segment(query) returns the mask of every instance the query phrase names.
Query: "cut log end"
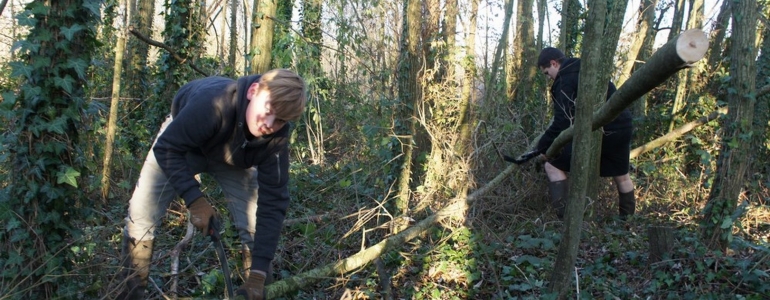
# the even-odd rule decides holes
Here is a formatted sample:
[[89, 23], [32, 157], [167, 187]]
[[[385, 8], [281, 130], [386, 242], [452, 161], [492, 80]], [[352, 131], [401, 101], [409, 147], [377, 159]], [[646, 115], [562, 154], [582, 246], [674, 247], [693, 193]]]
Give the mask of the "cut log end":
[[691, 29], [684, 32], [677, 37], [676, 51], [679, 56], [687, 65], [698, 61], [704, 57], [708, 49], [708, 38], [702, 30], [698, 29]]

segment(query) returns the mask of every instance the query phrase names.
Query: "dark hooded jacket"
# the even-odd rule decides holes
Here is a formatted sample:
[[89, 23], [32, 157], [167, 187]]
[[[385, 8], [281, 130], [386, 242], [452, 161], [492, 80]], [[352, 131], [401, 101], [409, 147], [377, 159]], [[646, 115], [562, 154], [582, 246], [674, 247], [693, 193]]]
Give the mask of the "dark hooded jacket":
[[258, 171], [258, 208], [255, 241], [260, 241], [253, 246], [253, 256], [264, 258], [254, 262], [259, 269], [266, 270], [268, 264], [273, 257], [289, 201], [288, 182], [289, 160], [288, 146], [290, 126], [284, 126], [278, 131], [263, 137], [247, 139], [248, 130], [245, 120], [246, 107], [249, 101], [246, 96], [249, 86], [260, 79], [260, 75], [251, 75], [236, 80], [220, 77], [210, 77], [191, 81], [180, 88], [172, 102], [171, 113], [173, 120], [158, 138], [153, 148], [157, 161], [169, 180], [170, 185], [184, 200], [187, 206], [203, 195], [194, 173], [187, 164], [185, 156], [189, 153], [201, 155], [210, 160], [246, 169], [255, 166]]
[[[553, 118], [550, 125], [539, 139], [535, 150], [540, 153], [544, 154], [548, 149], [559, 134], [573, 124], [575, 113], [575, 99], [577, 99], [579, 83], [580, 60], [576, 58], [568, 58], [561, 65], [558, 73], [550, 89], [553, 102]], [[632, 128], [632, 116], [629, 110], [625, 109], [618, 117], [603, 127], [605, 134], [616, 130]], [[606, 100], [617, 90], [611, 81], [608, 85]]]

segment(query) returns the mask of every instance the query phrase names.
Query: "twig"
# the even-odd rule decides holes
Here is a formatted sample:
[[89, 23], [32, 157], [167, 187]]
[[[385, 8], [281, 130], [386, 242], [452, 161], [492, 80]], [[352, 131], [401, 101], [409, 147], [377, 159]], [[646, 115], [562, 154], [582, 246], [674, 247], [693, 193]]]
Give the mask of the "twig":
[[133, 26], [129, 26], [129, 32], [136, 36], [139, 40], [143, 41], [148, 44], [154, 46], [161, 48], [167, 51], [171, 56], [182, 64], [186, 63], [194, 70], [200, 74], [204, 76], [208, 76], [208, 74], [203, 71], [196, 66], [191, 62], [187, 61], [187, 59], [181, 57], [169, 46], [145, 36], [136, 30], [135, 30]]
[[176, 296], [177, 294], [178, 279], [179, 269], [179, 256], [182, 251], [189, 243], [192, 238], [194, 231], [194, 227], [188, 218], [186, 233], [184, 237], [173, 249], [169, 255], [172, 257], [171, 271], [172, 283], [170, 290], [171, 293]]
[[286, 220], [283, 222], [284, 226], [289, 226], [301, 223], [312, 222], [320, 222], [329, 218], [335, 215], [335, 214], [331, 212], [319, 215], [309, 216], [292, 219]]

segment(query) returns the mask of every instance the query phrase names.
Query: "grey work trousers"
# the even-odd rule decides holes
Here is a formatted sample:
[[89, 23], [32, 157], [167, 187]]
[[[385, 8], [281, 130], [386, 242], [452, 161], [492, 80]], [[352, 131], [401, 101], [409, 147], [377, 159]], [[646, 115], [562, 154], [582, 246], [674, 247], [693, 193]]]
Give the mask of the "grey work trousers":
[[[242, 169], [224, 163], [208, 161], [204, 156], [187, 153], [186, 158], [189, 166], [193, 172], [210, 174], [219, 183], [227, 201], [227, 207], [232, 217], [242, 242], [248, 249], [252, 248], [256, 224], [257, 194], [258, 185], [256, 168]], [[154, 232], [172, 201], [176, 198], [177, 194], [169, 184], [167, 177], [160, 167], [151, 148], [148, 154], [140, 173], [135, 189], [129, 203], [128, 214], [126, 218], [126, 229], [129, 236], [138, 240], [154, 240]], [[158, 134], [160, 136], [173, 119], [169, 116], [163, 124]]]

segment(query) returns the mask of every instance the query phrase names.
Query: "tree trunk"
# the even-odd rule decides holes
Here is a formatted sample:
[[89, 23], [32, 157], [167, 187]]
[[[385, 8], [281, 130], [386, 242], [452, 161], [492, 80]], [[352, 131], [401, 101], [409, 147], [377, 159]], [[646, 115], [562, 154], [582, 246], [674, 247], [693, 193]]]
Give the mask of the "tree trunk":
[[665, 257], [671, 253], [675, 245], [673, 228], [665, 226], [650, 226], [647, 231], [648, 235], [648, 242], [650, 251], [649, 258], [649, 262], [653, 264], [662, 261]]
[[237, 74], [238, 69], [236, 65], [236, 56], [238, 48], [238, 30], [237, 32], [238, 9], [240, 0], [230, 0], [230, 12], [229, 41], [229, 45], [228, 64], [232, 69], [233, 74]]
[[117, 129], [118, 110], [121, 91], [121, 78], [124, 53], [126, 48], [127, 22], [129, 19], [127, 15], [128, 10], [126, 0], [121, 0], [117, 6], [123, 11], [117, 15], [121, 16], [120, 25], [117, 32], [118, 36], [117, 44], [115, 50], [115, 56], [110, 107], [107, 127], [105, 139], [103, 165], [101, 184], [101, 191], [103, 203], [106, 205], [110, 190], [111, 166], [113, 151]]
[[535, 43], [536, 43], [536, 52], [544, 48], [544, 38], [543, 40], [544, 33], [544, 29], [545, 25], [549, 21], [545, 19], [547, 15], [547, 0], [537, 0], [538, 21], [539, 19], [538, 26], [538, 31]]
[[[723, 55], [722, 48], [726, 35], [731, 13], [731, 5], [732, 1], [723, 1], [718, 15], [711, 32], [711, 46], [709, 50], [709, 56], [708, 60], [709, 68], [709, 72], [711, 73], [715, 72], [722, 60]], [[719, 81], [712, 81], [711, 85], [718, 85]], [[712, 93], [716, 94], [712, 89]]]
[[607, 66], [611, 61], [618, 39], [613, 37], [619, 33], [627, 1], [615, 1], [612, 8], [607, 7], [607, 0], [589, 0], [588, 5], [589, 9], [581, 57], [581, 71], [579, 77], [578, 102], [575, 113], [575, 122], [572, 128], [576, 129], [571, 162], [570, 184], [563, 233], [548, 289], [551, 293], [555, 293], [558, 299], [566, 299], [573, 285], [573, 273], [581, 235], [586, 198], [596, 199], [595, 179], [598, 175], [602, 132], [592, 130], [592, 113], [606, 99], [607, 85], [611, 78], [610, 70]]
[[[681, 121], [683, 119], [678, 115], [685, 105], [688, 98], [688, 93], [696, 93], [700, 91], [701, 87], [700, 83], [693, 84], [693, 77], [695, 76], [693, 69], [689, 69], [684, 72], [680, 72], [678, 75], [674, 102], [671, 109], [671, 120], [669, 126], [669, 131], [675, 128], [677, 121]], [[688, 12], [688, 19], [686, 29], [701, 29], [704, 16], [704, 7], [703, 0], [690, 0], [690, 8]]]
[[[678, 71], [703, 58], [708, 47], [708, 40], [705, 34], [700, 30], [695, 29], [686, 31], [678, 37], [661, 47], [648, 61], [644, 66], [632, 74], [630, 78], [593, 115], [593, 131], [610, 122], [637, 99], [659, 85]], [[559, 135], [548, 150], [546, 156], [555, 157], [564, 145], [572, 139], [572, 128], [568, 128]]]
[[513, 101], [516, 103], [523, 103], [528, 100], [535, 99], [535, 94], [538, 89], [531, 88], [534, 84], [535, 75], [537, 74], [537, 54], [535, 47], [533, 23], [534, 23], [532, 10], [533, 0], [523, 0], [518, 1], [517, 16], [517, 34], [514, 40], [514, 48], [519, 55], [515, 55], [516, 59], [521, 65], [516, 69], [517, 73], [522, 75], [513, 83], [514, 87], [513, 92]]
[[464, 73], [461, 94], [461, 99], [458, 125], [459, 123], [460, 138], [456, 146], [456, 152], [461, 155], [471, 153], [471, 136], [473, 120], [471, 109], [473, 102], [473, 93], [477, 71], [475, 66], [476, 52], [474, 47], [477, 30], [477, 22], [479, 3], [480, 0], [471, 0], [471, 9], [469, 13], [469, 28], [466, 39], [465, 46], [465, 55], [462, 59], [461, 63], [464, 68]]
[[559, 36], [559, 47], [567, 57], [573, 57], [577, 48], [578, 42], [578, 36], [580, 33], [579, 22], [582, 8], [580, 0], [563, 0], [562, 3], [561, 26], [560, 25], [561, 30]]
[[398, 109], [401, 131], [403, 150], [403, 163], [399, 179], [398, 198], [396, 202], [396, 216], [408, 214], [411, 194], [410, 185], [413, 173], [415, 138], [417, 131], [417, 114], [422, 102], [419, 73], [422, 65], [420, 58], [421, 8], [421, 2], [413, 0], [404, 0], [404, 11], [403, 30], [398, 71], [399, 98], [401, 102]]
[[[770, 24], [765, 23], [762, 30], [762, 43], [760, 46], [760, 54], [757, 60], [757, 86], [763, 88], [758, 88], [753, 127], [754, 136], [753, 149], [757, 149], [753, 161], [762, 162], [770, 161], [770, 95], [767, 94], [770, 90]], [[770, 165], [766, 164], [752, 164], [749, 174], [770, 174]], [[765, 16], [770, 17], [770, 8], [765, 7]], [[769, 188], [767, 184], [761, 183], [763, 188]]]
[[757, 54], [755, 44], [757, 20], [757, 4], [755, 0], [734, 2], [732, 21], [733, 20], [732, 44], [730, 50], [730, 86], [734, 91], [729, 92], [727, 97], [729, 110], [727, 117], [723, 119], [723, 139], [717, 165], [717, 173], [709, 196], [709, 200], [704, 209], [704, 216], [701, 224], [705, 241], [713, 249], [726, 250], [732, 237], [732, 225], [736, 221], [731, 218], [738, 202], [743, 196], [743, 189], [751, 156], [751, 145], [752, 125], [754, 113], [756, 70], [755, 59]]
[[275, 23], [272, 18], [276, 18], [277, 5], [276, 0], [254, 0], [252, 9], [251, 38], [250, 46], [251, 62], [250, 68], [248, 73], [255, 74], [261, 74], [266, 72], [270, 69], [272, 56], [272, 51]]
[[668, 39], [666, 40], [670, 41], [677, 37], [680, 33], [682, 28], [682, 24], [684, 19], [684, 14], [685, 10], [684, 9], [686, 0], [675, 0], [674, 7], [674, 13], [671, 28], [669, 32]]
[[[499, 71], [500, 67], [504, 60], [504, 53], [508, 46], [508, 39], [513, 9], [514, 0], [506, 0], [504, 7], [504, 16], [502, 32], [498, 45], [496, 49], [491, 68], [487, 79], [484, 85], [486, 86], [485, 91], [485, 99], [495, 99], [494, 95], [504, 92], [499, 89], [500, 85], [497, 84]], [[509, 78], [508, 82], [514, 82], [516, 79]], [[507, 75], [511, 75], [516, 72], [509, 71]]]
[[650, 40], [647, 36], [654, 33], [652, 29], [655, 15], [655, 8], [657, 4], [657, 0], [644, 0], [640, 2], [638, 19], [636, 31], [633, 40], [626, 56], [627, 60], [621, 65], [621, 72], [618, 81], [616, 82], [618, 86], [622, 85], [630, 75], [633, 68], [636, 64], [636, 60], [640, 55], [646, 41]]

